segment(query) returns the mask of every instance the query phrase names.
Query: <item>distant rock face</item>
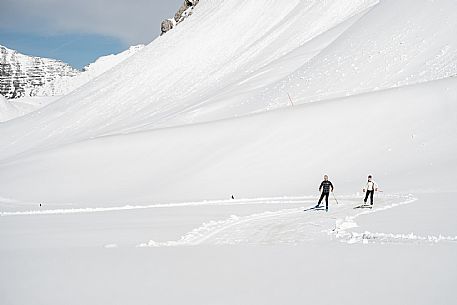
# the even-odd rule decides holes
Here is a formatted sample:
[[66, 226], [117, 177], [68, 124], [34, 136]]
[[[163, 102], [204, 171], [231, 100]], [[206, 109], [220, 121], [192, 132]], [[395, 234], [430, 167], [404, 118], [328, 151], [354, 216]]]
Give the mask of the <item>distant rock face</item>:
[[80, 74], [80, 71], [61, 61], [52, 59], [24, 55], [0, 45], [0, 93], [8, 99], [12, 99], [27, 96], [33, 96], [37, 95], [37, 91], [44, 85], [62, 77], [72, 77]]
[[176, 13], [173, 19], [167, 19], [162, 22], [161, 27], [161, 35], [165, 34], [167, 32], [176, 26], [176, 25], [185, 20], [188, 16], [192, 15], [192, 11], [194, 8], [199, 2], [199, 0], [185, 0], [184, 2]]

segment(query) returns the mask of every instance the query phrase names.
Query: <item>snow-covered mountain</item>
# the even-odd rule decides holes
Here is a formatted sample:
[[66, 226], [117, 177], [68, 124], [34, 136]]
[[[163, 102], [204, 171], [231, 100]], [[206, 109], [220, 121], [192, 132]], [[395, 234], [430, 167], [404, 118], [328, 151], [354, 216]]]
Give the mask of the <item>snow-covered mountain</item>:
[[29, 96], [36, 96], [39, 89], [43, 86], [61, 77], [70, 77], [78, 75], [80, 71], [61, 61], [52, 59], [25, 55], [0, 45], [0, 93], [7, 98], [11, 99]]
[[[105, 135], [111, 135], [236, 117], [289, 106], [291, 99], [296, 104], [341, 97], [441, 79], [455, 75], [457, 70], [457, 41], [450, 39], [457, 23], [453, 10], [442, 10], [455, 7], [455, 1], [443, 1], [438, 5], [429, 1], [363, 1], [355, 0], [342, 3], [335, 1], [300, 1], [296, 0], [260, 6], [260, 1], [239, 2], [213, 1], [199, 2], [192, 16], [172, 31], [158, 38], [136, 55], [130, 57], [80, 90], [74, 91], [44, 112], [37, 113], [4, 128], [6, 134], [3, 139], [19, 137], [24, 143], [22, 149], [56, 141], [72, 142]], [[35, 125], [43, 127], [24, 137], [20, 130], [29, 130]], [[441, 20], [439, 31], [435, 29], [437, 20]], [[263, 15], [253, 23], [252, 16]], [[234, 13], [241, 10], [243, 14]]]
[[[69, 74], [51, 77], [47, 74], [43, 75], [44, 81], [37, 81], [35, 72], [31, 74], [27, 74], [31, 71], [37, 71], [31, 69], [25, 70], [26, 76], [20, 77], [20, 79], [28, 80], [24, 82], [17, 82], [10, 78], [2, 76], [1, 83], [7, 92], [15, 86], [23, 89], [13, 89], [17, 92], [21, 92], [26, 95], [20, 95], [12, 94], [8, 103], [3, 103], [0, 110], [0, 122], [2, 122], [16, 118], [37, 110], [58, 99], [58, 97], [65, 95], [75, 90], [104, 73], [142, 49], [144, 45], [131, 46], [128, 50], [119, 53], [100, 57], [95, 62], [88, 65], [84, 68], [82, 72], [75, 70], [75, 74]], [[55, 69], [63, 63], [58, 61], [47, 59], [38, 59], [48, 63], [48, 70], [52, 70], [50, 67], [56, 63]], [[17, 59], [17, 51], [12, 53], [16, 55], [11, 57]], [[20, 58], [29, 58], [21, 54]]]
[[83, 71], [76, 70], [69, 65], [57, 60], [53, 59], [29, 56], [21, 54], [16, 51], [0, 46], [1, 62], [0, 89], [0, 93], [7, 98], [12, 99], [23, 97], [64, 95], [78, 88], [107, 71], [142, 49], [145, 45], [136, 45], [120, 53], [103, 56], [99, 58], [94, 62], [84, 67]]
[[[0, 251], [0, 278], [7, 304], [120, 304], [149, 304], [153, 302], [172, 304], [452, 304], [456, 275], [457, 208], [455, 204], [457, 163], [457, 39], [457, 2], [453, 0], [274, 0], [201, 0], [187, 20], [102, 75], [37, 112], [0, 124]], [[322, 175], [328, 174], [334, 186], [329, 209], [304, 210], [316, 205]], [[361, 206], [367, 174], [372, 174], [379, 186], [372, 206]]]
[[36, 96], [56, 96], [65, 95], [80, 87], [104, 73], [142, 49], [145, 45], [135, 45], [137, 46], [132, 46], [127, 50], [117, 54], [113, 54], [100, 57], [95, 62], [84, 67], [83, 71], [77, 75], [73, 76], [66, 76], [60, 77], [51, 82], [46, 83], [40, 88], [36, 90]]

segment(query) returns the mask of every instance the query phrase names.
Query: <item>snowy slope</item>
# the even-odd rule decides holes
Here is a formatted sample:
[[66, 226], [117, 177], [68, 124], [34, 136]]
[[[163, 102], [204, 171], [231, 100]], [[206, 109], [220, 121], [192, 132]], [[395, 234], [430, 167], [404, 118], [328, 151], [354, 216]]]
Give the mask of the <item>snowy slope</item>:
[[79, 75], [72, 77], [61, 77], [50, 83], [46, 84], [37, 91], [37, 95], [42, 96], [48, 96], [65, 95], [80, 87], [104, 73], [142, 49], [145, 45], [139, 45], [135, 46], [132, 46], [127, 50], [117, 54], [113, 54], [100, 57], [93, 63], [87, 65]]
[[[19, 131], [31, 128], [21, 125], [38, 124], [46, 127], [36, 132], [49, 135], [50, 131], [69, 142], [74, 138], [67, 133], [77, 133], [79, 138], [86, 138], [108, 133], [119, 132], [145, 125], [147, 129], [157, 126], [163, 126], [171, 117], [196, 111], [190, 108], [200, 105], [205, 95], [213, 95], [223, 85], [242, 75], [246, 75], [246, 65], [253, 67], [266, 64], [297, 48], [300, 44], [310, 40], [369, 7], [370, 2], [356, 1], [342, 7], [335, 2], [324, 4], [317, 4], [310, 2], [304, 5], [299, 1], [277, 2], [266, 5], [261, 1], [240, 2], [206, 1], [196, 6], [193, 16], [173, 31], [155, 40], [139, 54], [130, 58], [96, 81], [87, 86], [85, 90], [71, 94], [58, 104], [48, 109], [49, 113], [36, 114], [25, 121], [16, 123], [13, 129]], [[259, 53], [268, 46], [276, 47], [267, 60]], [[17, 135], [29, 144], [42, 137], [34, 135], [30, 138]], [[252, 24], [251, 16], [260, 13], [265, 17]], [[314, 22], [315, 16], [323, 14], [323, 22]], [[77, 125], [71, 117], [85, 117]], [[5, 131], [9, 135], [14, 135], [16, 131]], [[301, 30], [312, 27], [309, 31]], [[227, 28], [233, 29], [227, 33]], [[288, 30], [291, 34], [285, 35]]]
[[[456, 48], [457, 3], [450, 0], [312, 1], [202, 0], [185, 22], [99, 77], [46, 107], [27, 116], [0, 124], [0, 280], [0, 303], [9, 305], [36, 304], [273, 304], [425, 304], [455, 304], [457, 211], [455, 203], [457, 162], [457, 105]], [[304, 209], [315, 205], [322, 174], [328, 174], [335, 187], [329, 211]], [[353, 209], [364, 201], [360, 190], [368, 174], [373, 174], [383, 192], [377, 192], [373, 209]]]
[[37, 110], [55, 101], [61, 97], [57, 96], [36, 96], [32, 97], [23, 97], [9, 100], [5, 98], [0, 100], [0, 123], [4, 122], [20, 117], [29, 113]]
[[[306, 193], [314, 193], [315, 187], [313, 180], [324, 172], [331, 172], [341, 192], [353, 192], [360, 189], [360, 179], [368, 172], [375, 172], [386, 188], [397, 191], [442, 190], [454, 188], [453, 178], [440, 181], [440, 177], [446, 170], [453, 174], [457, 168], [455, 149], [457, 141], [452, 135], [457, 129], [455, 118], [457, 111], [457, 77], [443, 80], [320, 103], [313, 103], [236, 119], [115, 136], [97, 138], [15, 160], [0, 167], [0, 195], [28, 202], [72, 203], [77, 206], [92, 206], [100, 202], [112, 205], [120, 205], [131, 202], [140, 203], [227, 198], [233, 193], [244, 198]], [[332, 120], [326, 120], [322, 113], [330, 116]], [[52, 192], [57, 187], [60, 192]]]
[[[440, 1], [440, 6], [426, 0], [414, 1], [325, 1], [278, 1], [266, 4], [262, 1], [214, 1], [200, 2], [191, 17], [174, 31], [155, 40], [139, 54], [130, 58], [80, 91], [71, 94], [45, 111], [1, 129], [2, 140], [21, 138], [2, 155], [24, 151], [41, 145], [48, 147], [109, 134], [123, 133], [237, 116], [285, 106], [289, 103], [287, 92], [295, 102], [307, 102], [330, 97], [342, 96], [444, 78], [455, 74], [455, 56], [457, 52], [455, 41], [449, 40], [456, 26], [455, 1]], [[21, 130], [30, 130], [33, 125], [44, 126], [32, 133], [22, 134]], [[253, 15], [263, 17], [252, 20]]]
[[131, 46], [128, 50], [118, 54], [114, 54], [101, 57], [94, 62], [85, 67], [84, 71], [75, 75], [55, 77], [51, 79], [48, 76], [46, 82], [34, 88], [30, 93], [31, 96], [26, 96], [10, 100], [8, 107], [4, 104], [0, 111], [0, 122], [4, 122], [24, 115], [37, 110], [57, 100], [61, 95], [65, 95], [75, 90], [99, 76], [142, 49], [144, 45]]
[[[15, 112], [15, 109], [9, 104], [7, 99], [2, 95], [0, 93], [0, 121], [5, 121], [9, 119], [10, 117], [10, 115], [9, 115], [11, 112]], [[4, 114], [8, 113], [8, 115], [6, 115]]]
[[[428, 1], [325, 1], [287, 1], [262, 5], [262, 1], [213, 1], [201, 2], [189, 20], [87, 85], [26, 118], [6, 123], [0, 128], [1, 195], [26, 201], [41, 200], [58, 203], [70, 202], [86, 206], [99, 201], [116, 204], [129, 200], [148, 202], [152, 200], [168, 201], [225, 197], [230, 191], [252, 196], [261, 196], [264, 191], [273, 196], [313, 189], [306, 178], [329, 170], [340, 176], [350, 168], [362, 175], [368, 170], [383, 169], [382, 177], [394, 181], [398, 175], [411, 175], [423, 169], [429, 178], [421, 176], [397, 187], [406, 191], [421, 189], [437, 178], [445, 167], [454, 167], [454, 140], [448, 136], [455, 128], [454, 116], [457, 44], [449, 38], [457, 21], [454, 1], [443, 1], [437, 6]], [[335, 99], [259, 116], [249, 114], [331, 98]], [[359, 175], [345, 179], [346, 190], [351, 190]], [[366, 154], [375, 155], [369, 169], [361, 160]], [[263, 17], [253, 22], [250, 17], [260, 9]], [[186, 125], [201, 121], [215, 122], [204, 125]], [[242, 117], [246, 118], [217, 122], [222, 118]], [[211, 182], [215, 184], [209, 189], [197, 187]], [[182, 128], [156, 129], [175, 125], [185, 125]], [[332, 141], [331, 153], [325, 151], [328, 141]], [[246, 181], [265, 181], [251, 187]], [[50, 190], [57, 185], [64, 191], [55, 193]], [[339, 154], [346, 156], [347, 162], [340, 164]], [[397, 118], [398, 126], [393, 129], [392, 118]], [[389, 20], [383, 26], [380, 34], [381, 20]], [[399, 90], [379, 90], [399, 86]], [[225, 31], [228, 24], [232, 25], [231, 32]], [[432, 190], [443, 185], [429, 185]], [[439, 20], [439, 28], [432, 27]], [[298, 163], [303, 170], [295, 170]], [[271, 174], [263, 174], [267, 167]], [[132, 172], [137, 178], [129, 179]]]

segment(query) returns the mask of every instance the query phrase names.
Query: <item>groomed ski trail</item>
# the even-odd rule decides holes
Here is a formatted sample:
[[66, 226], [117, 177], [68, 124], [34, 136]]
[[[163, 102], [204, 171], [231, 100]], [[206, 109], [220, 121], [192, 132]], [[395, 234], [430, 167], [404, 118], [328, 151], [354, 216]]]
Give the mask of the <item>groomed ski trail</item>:
[[[245, 199], [210, 200], [190, 202], [167, 203], [132, 205], [131, 203], [124, 206], [87, 208], [71, 208], [76, 205], [71, 203], [61, 204], [69, 208], [49, 209], [46, 208], [47, 203], [42, 203], [42, 209], [38, 209], [19, 211], [6, 211], [0, 212], [0, 216], [19, 216], [42, 215], [74, 214], [91, 213], [97, 213], [119, 211], [135, 210], [161, 208], [173, 208], [199, 206], [222, 206], [239, 205], [268, 204], [305, 204], [315, 202], [316, 200], [315, 196], [298, 196], [294, 197], [272, 197]], [[33, 206], [38, 207], [40, 203], [22, 203], [10, 199], [0, 198], [0, 204], [5, 203], [13, 202], [17, 205], [21, 204], [27, 207]]]
[[412, 240], [417, 241], [456, 241], [457, 237], [442, 236], [438, 237], [431, 236], [421, 237], [414, 234], [404, 235], [392, 233], [382, 233], [367, 235], [362, 239], [363, 235], [350, 230], [357, 227], [356, 218], [362, 215], [371, 214], [415, 202], [417, 199], [411, 195], [386, 195], [378, 198], [373, 209], [361, 211], [353, 209], [354, 205], [362, 200], [357, 196], [349, 197], [342, 197], [339, 205], [331, 204], [329, 212], [317, 210], [303, 211], [303, 207], [285, 209], [273, 212], [267, 211], [242, 217], [234, 215], [224, 220], [214, 220], [203, 224], [199, 227], [185, 234], [178, 240], [173, 241], [157, 242], [153, 240], [137, 245], [137, 247], [195, 246], [205, 244], [221, 245], [244, 244], [296, 244], [308, 241], [329, 240], [335, 240], [351, 244], [360, 242], [365, 243], [369, 235], [371, 242], [383, 241], [381, 242], [398, 241], [408, 242]]

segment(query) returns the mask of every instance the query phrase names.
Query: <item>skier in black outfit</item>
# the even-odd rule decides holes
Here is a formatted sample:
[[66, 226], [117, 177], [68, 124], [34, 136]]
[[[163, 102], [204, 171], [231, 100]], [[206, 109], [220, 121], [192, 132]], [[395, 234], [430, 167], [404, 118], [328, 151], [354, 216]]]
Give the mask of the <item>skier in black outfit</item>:
[[317, 205], [316, 206], [317, 209], [325, 196], [326, 204], [326, 211], [328, 211], [328, 199], [330, 191], [331, 191], [332, 193], [334, 188], [332, 183], [328, 180], [328, 176], [326, 175], [324, 175], [324, 181], [321, 182], [319, 189], [319, 191], [322, 191], [320, 198]]

